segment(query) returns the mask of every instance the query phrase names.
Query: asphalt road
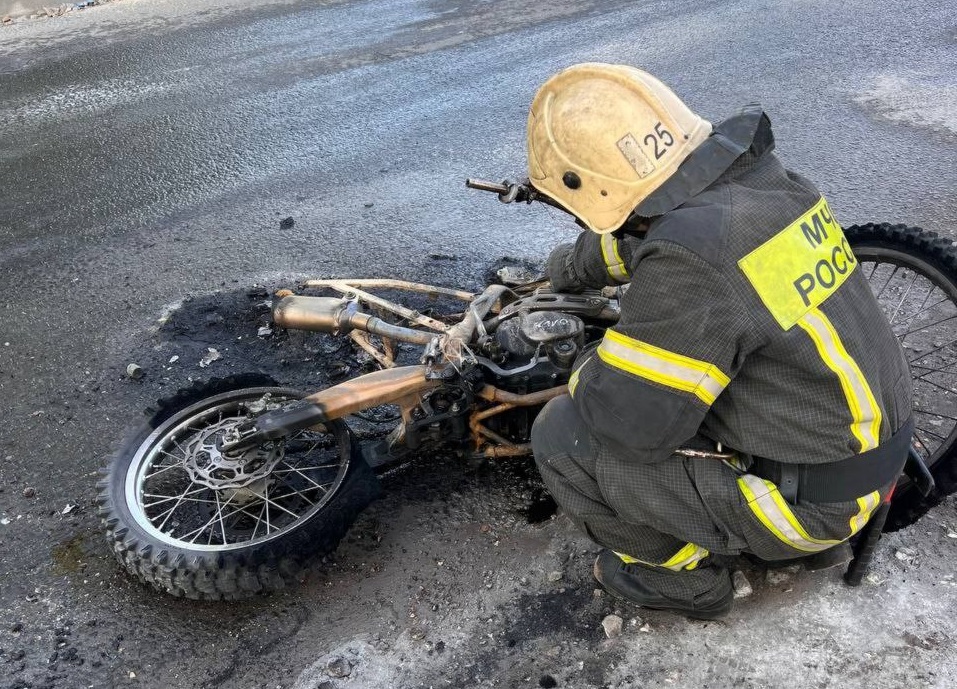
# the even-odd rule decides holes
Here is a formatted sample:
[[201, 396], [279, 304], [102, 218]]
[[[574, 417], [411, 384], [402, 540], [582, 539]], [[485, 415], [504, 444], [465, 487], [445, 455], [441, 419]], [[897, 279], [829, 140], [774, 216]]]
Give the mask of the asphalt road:
[[[320, 613], [332, 580], [343, 597], [355, 596], [344, 573], [272, 601], [225, 608], [182, 603], [145, 590], [118, 572], [100, 538], [92, 502], [94, 473], [139, 408], [163, 386], [125, 382], [123, 372], [167, 306], [187, 296], [310, 275], [435, 276], [432, 253], [458, 258], [438, 272], [444, 281], [473, 280], [486, 262], [506, 255], [536, 261], [575, 228], [549, 209], [508, 207], [461, 185], [467, 175], [498, 179], [523, 172], [526, 109], [538, 84], [562, 66], [587, 60], [629, 62], [662, 77], [700, 113], [717, 121], [748, 101], [761, 101], [772, 118], [781, 158], [821, 186], [842, 223], [894, 220], [953, 235], [957, 224], [957, 8], [948, 1], [747, 1], [695, 2], [374, 0], [259, 2], [129, 0], [51, 20], [0, 26], [0, 341], [0, 597], [0, 686], [288, 686], [318, 654], [313, 640], [337, 636]], [[199, 371], [168, 373], [167, 387]], [[289, 215], [296, 225], [280, 230], [278, 220]], [[350, 634], [364, 628], [351, 618]]]

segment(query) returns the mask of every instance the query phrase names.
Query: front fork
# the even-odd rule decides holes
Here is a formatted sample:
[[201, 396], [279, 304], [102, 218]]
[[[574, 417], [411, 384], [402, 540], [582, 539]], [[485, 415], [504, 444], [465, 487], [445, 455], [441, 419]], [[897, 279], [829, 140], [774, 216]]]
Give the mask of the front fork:
[[441, 385], [443, 381], [427, 376], [427, 366], [406, 366], [372, 372], [313, 394], [303, 399], [297, 404], [284, 409], [267, 412], [238, 427], [231, 436], [225, 438], [219, 450], [225, 453], [238, 453], [259, 445], [264, 442], [281, 438], [302, 430], [373, 407], [385, 404], [397, 404], [402, 411], [403, 422], [408, 423], [411, 419], [411, 412], [425, 393]]

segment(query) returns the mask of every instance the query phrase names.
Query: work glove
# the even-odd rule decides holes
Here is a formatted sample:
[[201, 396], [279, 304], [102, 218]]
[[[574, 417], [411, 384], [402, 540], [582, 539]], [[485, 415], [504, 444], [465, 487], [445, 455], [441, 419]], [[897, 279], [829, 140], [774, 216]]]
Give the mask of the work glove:
[[576, 293], [582, 291], [583, 287], [578, 280], [572, 261], [572, 256], [575, 246], [571, 243], [559, 245], [552, 250], [546, 262], [545, 269], [553, 291], [569, 293]]

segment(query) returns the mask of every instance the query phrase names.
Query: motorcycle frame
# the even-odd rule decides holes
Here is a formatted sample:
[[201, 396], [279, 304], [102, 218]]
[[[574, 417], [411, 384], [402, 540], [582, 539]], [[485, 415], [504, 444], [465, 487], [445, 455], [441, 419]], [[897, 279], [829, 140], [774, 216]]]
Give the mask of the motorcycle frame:
[[[354, 342], [381, 366], [382, 370], [372, 372], [309, 395], [302, 402], [309, 404], [316, 419], [333, 420], [380, 405], [391, 404], [400, 407], [401, 422], [388, 439], [390, 448], [403, 442], [405, 427], [414, 420], [413, 415], [427, 394], [441, 387], [446, 382], [441, 373], [437, 375], [430, 365], [396, 366], [396, 343], [393, 338], [380, 335], [381, 346], [377, 346], [368, 333], [360, 327], [348, 332]], [[420, 283], [391, 279], [326, 279], [304, 281], [303, 287], [315, 289], [327, 288], [338, 292], [347, 299], [363, 302], [381, 314], [388, 312], [419, 326], [411, 330], [426, 330], [438, 336], [449, 334], [455, 327], [368, 291], [372, 289], [386, 289], [427, 295], [432, 298], [450, 297], [471, 306], [481, 294]], [[476, 393], [476, 398], [486, 403], [471, 410], [468, 421], [473, 447], [473, 456], [493, 458], [526, 456], [532, 452], [530, 443], [516, 443], [490, 429], [487, 424], [488, 419], [518, 407], [540, 406], [554, 398], [567, 393], [567, 385], [562, 385], [528, 394], [515, 394], [485, 383]], [[284, 289], [277, 297], [293, 296], [293, 292]], [[294, 322], [286, 327], [297, 329]], [[519, 287], [516, 292], [527, 292]]]

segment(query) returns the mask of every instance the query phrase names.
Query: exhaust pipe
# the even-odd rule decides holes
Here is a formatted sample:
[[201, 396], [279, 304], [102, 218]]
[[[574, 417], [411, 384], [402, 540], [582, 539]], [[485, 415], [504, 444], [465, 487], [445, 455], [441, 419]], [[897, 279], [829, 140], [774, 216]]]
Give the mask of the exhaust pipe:
[[356, 302], [332, 297], [314, 297], [293, 295], [281, 298], [272, 309], [273, 321], [281, 327], [289, 329], [322, 332], [334, 334], [344, 334], [354, 330], [362, 330], [393, 339], [418, 344], [428, 344], [439, 335], [394, 325], [369, 314], [359, 311]]
[[357, 312], [356, 304], [348, 300], [329, 297], [310, 297], [293, 295], [284, 297], [276, 303], [273, 309], [273, 321], [278, 325], [288, 329], [324, 332], [336, 334], [349, 332], [353, 327], [350, 323], [350, 317]]

